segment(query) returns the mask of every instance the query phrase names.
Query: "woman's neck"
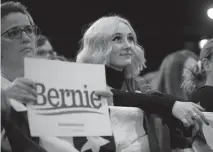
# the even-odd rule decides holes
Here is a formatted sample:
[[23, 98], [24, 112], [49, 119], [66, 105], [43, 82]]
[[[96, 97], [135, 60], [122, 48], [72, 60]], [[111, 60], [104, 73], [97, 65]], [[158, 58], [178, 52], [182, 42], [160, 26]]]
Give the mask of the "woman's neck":
[[206, 81], [205, 85], [212, 86], [213, 86], [213, 77], [209, 76], [208, 76], [206, 80]]
[[20, 75], [18, 71], [17, 73], [17, 70], [7, 68], [3, 68], [2, 66], [1, 71], [1, 75], [5, 78], [12, 82], [13, 81], [18, 77], [22, 76]]
[[119, 71], [123, 71], [123, 67], [113, 66], [115, 65], [109, 65], [109, 67], [115, 70]]
[[105, 66], [106, 75], [106, 79], [107, 85], [115, 89], [121, 89], [124, 81], [124, 74], [123, 70], [120, 71], [116, 69], [111, 67], [112, 66], [108, 67], [110, 66]]

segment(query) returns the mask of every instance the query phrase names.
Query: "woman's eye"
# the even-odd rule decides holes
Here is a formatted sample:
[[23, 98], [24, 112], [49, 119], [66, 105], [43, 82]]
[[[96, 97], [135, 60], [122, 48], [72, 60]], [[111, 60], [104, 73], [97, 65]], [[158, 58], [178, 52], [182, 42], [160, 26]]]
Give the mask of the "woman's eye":
[[133, 36], [129, 36], [128, 39], [130, 41], [134, 41], [134, 40]]
[[113, 39], [113, 41], [120, 41], [121, 40], [121, 36], [115, 36]]
[[11, 29], [13, 30], [8, 31], [8, 36], [11, 37], [15, 37], [20, 34], [20, 30], [16, 29]]

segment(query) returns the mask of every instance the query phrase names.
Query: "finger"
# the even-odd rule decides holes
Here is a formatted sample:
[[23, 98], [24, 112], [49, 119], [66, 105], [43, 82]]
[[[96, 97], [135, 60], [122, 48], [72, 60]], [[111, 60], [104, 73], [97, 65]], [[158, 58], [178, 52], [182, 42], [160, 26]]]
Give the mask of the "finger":
[[190, 125], [187, 120], [187, 119], [184, 118], [181, 120], [185, 127], [189, 127]]
[[190, 125], [190, 126], [194, 125], [194, 120], [192, 118], [192, 114], [187, 114], [186, 117], [187, 120]]
[[196, 135], [200, 129], [200, 127], [199, 123], [195, 122], [192, 132], [192, 137], [196, 136]]
[[112, 92], [110, 91], [95, 91], [95, 95], [100, 96], [106, 97], [110, 97], [113, 96]]
[[195, 108], [193, 108], [193, 112], [194, 111], [192, 115], [192, 119], [196, 121], [196, 123], [199, 123], [199, 125], [202, 125], [203, 121], [200, 116], [199, 113], [200, 113], [199, 110], [198, 110]]
[[23, 96], [21, 97], [22, 103], [28, 104], [32, 104], [36, 103], [36, 99], [32, 96]]
[[199, 105], [194, 103], [192, 103], [193, 105], [194, 106], [198, 109], [202, 111], [205, 111], [205, 109]]
[[200, 116], [196, 113], [196, 115], [192, 116], [192, 118], [197, 124], [202, 125], [202, 121], [203, 122]]
[[[199, 121], [202, 121], [207, 125], [209, 125], [209, 123], [207, 119], [203, 113], [196, 108], [192, 109], [195, 111], [198, 116], [199, 114], [199, 116], [201, 120]], [[203, 122], [201, 122], [201, 123], [202, 123]]]
[[35, 87], [35, 83], [31, 80], [26, 78], [18, 78], [13, 82], [17, 83], [17, 82], [26, 84], [27, 85], [33, 88], [37, 88]]
[[30, 94], [25, 90], [24, 90], [19, 87], [16, 86], [11, 89], [13, 90], [10, 90], [7, 96], [8, 98], [12, 98], [16, 100], [19, 100], [20, 97], [22, 99], [29, 96], [30, 98], [29, 97], [30, 101], [33, 97], [33, 100], [37, 100], [37, 96], [34, 96]]
[[196, 121], [194, 126], [197, 133], [200, 129], [200, 124], [198, 123]]
[[27, 103], [25, 104], [29, 103], [33, 102], [33, 103], [37, 101], [37, 98], [29, 94], [19, 94], [13, 93], [15, 94], [12, 94], [11, 98], [18, 101], [22, 103]]
[[36, 89], [22, 83], [18, 82], [16, 83], [16, 87], [17, 87], [24, 90], [25, 91], [30, 94], [31, 94], [36, 97], [37, 96]]

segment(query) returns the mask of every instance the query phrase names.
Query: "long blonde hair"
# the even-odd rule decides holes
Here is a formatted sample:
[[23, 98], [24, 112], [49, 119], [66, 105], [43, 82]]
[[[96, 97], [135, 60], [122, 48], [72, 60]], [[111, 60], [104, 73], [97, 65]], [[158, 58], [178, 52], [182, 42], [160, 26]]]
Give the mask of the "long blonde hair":
[[[132, 63], [124, 68], [125, 72], [125, 76], [128, 78], [137, 76], [143, 68], [147, 67], [145, 65], [146, 60], [144, 56], [144, 50], [137, 42], [137, 37], [135, 32], [129, 22], [129, 21], [119, 16], [115, 15], [111, 16], [108, 16], [102, 17], [94, 22], [86, 31], [81, 41], [81, 48], [77, 56], [76, 62], [80, 62], [84, 63], [103, 64], [108, 65], [109, 63], [109, 54], [111, 53], [112, 49], [109, 43], [117, 25], [117, 24], [122, 22], [128, 26], [133, 35], [133, 40], [135, 44], [135, 46], [133, 50], [135, 54], [133, 58]], [[111, 29], [107, 31], [106, 29]], [[111, 28], [106, 28], [106, 27], [110, 27]]]
[[197, 64], [190, 68], [186, 69], [184, 69], [183, 74], [183, 81], [182, 86], [185, 91], [190, 94], [195, 90], [203, 85], [205, 85], [207, 75], [205, 69], [203, 67], [203, 59], [205, 59], [210, 60], [213, 56], [213, 39], [210, 39], [204, 46], [201, 51], [200, 55], [199, 60], [197, 63]]

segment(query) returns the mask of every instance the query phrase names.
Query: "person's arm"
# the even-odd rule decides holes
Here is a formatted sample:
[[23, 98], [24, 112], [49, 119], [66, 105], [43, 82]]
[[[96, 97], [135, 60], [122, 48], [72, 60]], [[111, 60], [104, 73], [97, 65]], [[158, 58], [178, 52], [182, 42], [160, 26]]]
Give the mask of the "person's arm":
[[159, 115], [164, 118], [172, 117], [172, 109], [176, 100], [174, 97], [158, 92], [157, 92], [150, 94], [135, 93], [127, 92], [123, 92], [118, 90], [112, 89], [113, 97], [113, 101], [115, 106], [121, 106], [136, 107], [140, 108], [146, 112], [149, 113], [154, 113]]
[[11, 110], [11, 108], [10, 104], [7, 99], [5, 93], [5, 92], [2, 88], [1, 91], [1, 109], [2, 119], [6, 119], [4, 118], [9, 115]]
[[125, 92], [112, 89], [111, 92], [112, 92], [113, 102], [115, 106], [119, 106], [136, 107], [140, 108], [146, 112], [147, 113], [152, 113], [160, 115], [163, 119], [169, 123], [173, 120], [172, 116], [173, 116], [178, 119], [187, 127], [194, 125], [194, 120], [196, 120], [196, 122], [201, 123], [203, 122], [209, 125], [209, 123], [202, 112], [205, 109], [200, 106], [192, 102], [185, 102], [176, 100], [175, 98], [169, 95], [158, 92], [155, 92], [148, 94], [137, 93]]

